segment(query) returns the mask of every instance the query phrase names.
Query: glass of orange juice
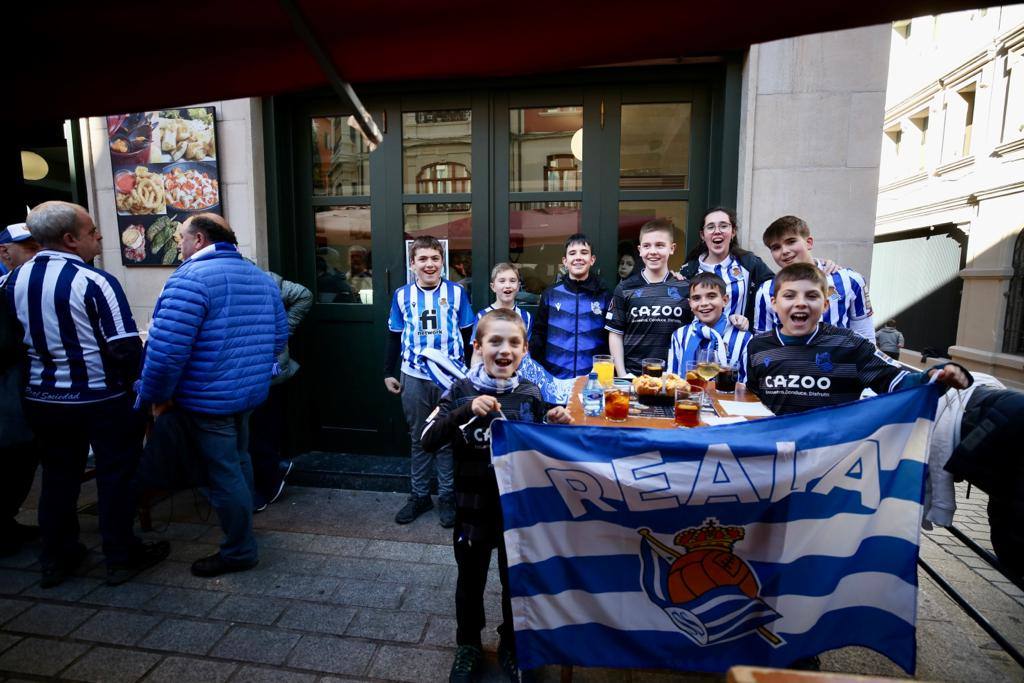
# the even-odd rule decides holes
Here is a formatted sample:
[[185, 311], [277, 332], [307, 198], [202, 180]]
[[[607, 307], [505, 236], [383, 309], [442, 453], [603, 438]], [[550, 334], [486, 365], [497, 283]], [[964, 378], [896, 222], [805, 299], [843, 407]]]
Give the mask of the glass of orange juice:
[[615, 369], [611, 355], [593, 355], [593, 371], [598, 373], [598, 380], [601, 385], [605, 387], [611, 386], [614, 380]]

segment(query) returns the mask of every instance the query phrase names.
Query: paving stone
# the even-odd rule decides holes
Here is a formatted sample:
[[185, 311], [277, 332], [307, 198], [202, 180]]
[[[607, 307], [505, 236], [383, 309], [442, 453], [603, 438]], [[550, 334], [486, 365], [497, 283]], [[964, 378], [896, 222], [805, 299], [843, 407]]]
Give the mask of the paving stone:
[[52, 636], [65, 636], [94, 614], [95, 610], [78, 607], [48, 604], [36, 604], [7, 623], [5, 630], [10, 631]]
[[43, 588], [36, 584], [23, 591], [20, 595], [62, 601], [75, 602], [80, 600], [103, 583], [100, 579], [89, 577], [81, 577], [75, 576], [64, 580], [60, 585], [50, 588]]
[[13, 555], [0, 558], [0, 567], [18, 569], [27, 569], [33, 567], [38, 563], [39, 547], [38, 543], [32, 543], [22, 547], [19, 551]]
[[402, 585], [373, 581], [351, 580], [344, 580], [332, 597], [331, 601], [341, 604], [364, 607], [372, 607], [384, 609], [394, 609], [398, 607], [406, 588]]
[[161, 617], [152, 615], [140, 614], [119, 611], [105, 610], [93, 616], [72, 633], [72, 638], [122, 645], [134, 645], [161, 621]]
[[[454, 595], [451, 591], [419, 586], [414, 586], [407, 589], [401, 604], [404, 611], [424, 612], [433, 614], [448, 615], [452, 614], [454, 610]], [[485, 592], [485, 602], [488, 597]]]
[[45, 676], [53, 676], [84, 653], [90, 647], [85, 644], [58, 641], [36, 638], [26, 638], [9, 649], [0, 656], [0, 670], [4, 671]]
[[314, 683], [316, 680], [316, 676], [312, 674], [306, 674], [276, 669], [269, 669], [247, 666], [242, 669], [235, 679], [247, 683]]
[[227, 596], [210, 614], [210, 618], [221, 619], [236, 622], [243, 622], [270, 625], [276, 620], [290, 603], [289, 601], [263, 597], [253, 597], [233, 594]]
[[278, 622], [277, 626], [286, 628], [332, 634], [343, 635], [357, 612], [355, 608], [332, 605], [303, 604], [293, 604], [287, 609]]
[[145, 540], [170, 540], [175, 539], [189, 541], [193, 541], [210, 531], [212, 525], [181, 522], [171, 522], [158, 531], [148, 532], [141, 534]]
[[163, 590], [162, 586], [131, 581], [119, 586], [111, 586], [101, 585], [80, 600], [79, 602], [115, 607], [138, 608]]
[[160, 660], [160, 656], [154, 654], [134, 651], [99, 647], [91, 651], [62, 673], [61, 677], [71, 679], [101, 683], [130, 683], [139, 679]]
[[33, 605], [32, 601], [0, 598], [0, 624], [5, 622], [24, 611]]
[[[307, 636], [301, 638], [288, 660], [288, 664], [293, 667], [346, 675], [362, 675], [366, 670], [376, 647], [372, 644], [362, 641], [326, 636]], [[418, 680], [430, 680], [427, 676]], [[390, 678], [389, 674], [383, 678]]]
[[[227, 680], [237, 669], [237, 664], [190, 658], [172, 656], [167, 658], [145, 679], [146, 683], [220, 683]], [[241, 677], [241, 681], [249, 680]]]
[[0, 634], [0, 653], [5, 651], [12, 646], [21, 640], [21, 638], [17, 636], [5, 634]]
[[452, 546], [450, 545], [428, 545], [423, 554], [421, 561], [436, 564], [443, 564], [455, 566], [456, 562]]
[[176, 542], [171, 544], [171, 551], [168, 559], [178, 562], [185, 562], [190, 563], [218, 552], [218, 545], [195, 542]]
[[345, 635], [352, 637], [361, 637], [371, 639], [415, 643], [420, 641], [430, 615], [415, 612], [376, 610], [364, 608], [359, 610], [349, 625]]
[[341, 580], [333, 577], [311, 576], [296, 574], [283, 575], [271, 585], [266, 588], [266, 594], [271, 596], [314, 601], [322, 601], [334, 594], [341, 584]]
[[370, 557], [411, 562], [419, 562], [427, 550], [428, 544], [380, 540], [372, 540], [365, 548], [362, 554], [366, 557]]
[[0, 569], [0, 595], [13, 595], [19, 593], [30, 586], [38, 582], [40, 578], [39, 572], [32, 572], [10, 569]]
[[450, 569], [447, 565], [431, 564], [421, 564], [395, 561], [387, 563], [380, 577], [381, 580], [405, 584], [416, 587], [438, 587], [443, 585]]
[[300, 638], [299, 634], [246, 627], [234, 627], [218, 644], [212, 652], [213, 656], [231, 659], [269, 664], [282, 664]]
[[388, 564], [387, 560], [356, 557], [328, 557], [322, 566], [321, 571], [327, 575], [343, 578], [368, 580], [378, 578], [383, 572]]
[[369, 541], [363, 538], [335, 537], [336, 536], [315, 535], [308, 548], [312, 552], [334, 555], [347, 556], [354, 557], [361, 556]]
[[218, 592], [176, 587], [168, 587], [145, 603], [144, 608], [155, 611], [201, 617], [207, 615], [224, 598], [224, 594]]
[[454, 655], [451, 650], [428, 650], [397, 646], [382, 646], [378, 653], [369, 672], [370, 677], [384, 678], [390, 680], [405, 681], [412, 683], [429, 680], [445, 680], [449, 674]]
[[320, 574], [323, 566], [327, 559], [324, 555], [280, 548], [263, 548], [260, 553], [260, 567], [266, 569], [280, 573], [301, 574]]
[[303, 551], [310, 550], [315, 539], [314, 534], [280, 531], [256, 531], [257, 542], [260, 546], [289, 549]]
[[166, 620], [155, 628], [146, 638], [139, 643], [140, 647], [190, 654], [206, 654], [216, 642], [227, 630], [228, 626], [224, 624], [172, 618]]

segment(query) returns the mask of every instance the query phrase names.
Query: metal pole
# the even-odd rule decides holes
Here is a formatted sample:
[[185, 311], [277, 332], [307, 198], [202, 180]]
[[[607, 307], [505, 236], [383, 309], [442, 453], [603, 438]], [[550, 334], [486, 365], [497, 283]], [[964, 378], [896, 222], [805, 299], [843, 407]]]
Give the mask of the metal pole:
[[953, 526], [946, 528], [958, 539], [966, 545], [1020, 589], [1024, 591], [1024, 580], [1009, 574], [999, 561], [997, 557]]
[[293, 0], [280, 0], [280, 4], [291, 20], [296, 33], [306, 45], [327, 77], [331, 86], [341, 99], [352, 107], [355, 119], [360, 129], [367, 139], [375, 145], [379, 146], [383, 140], [381, 132], [350, 85], [341, 78], [329, 56], [314, 36], [303, 14]]

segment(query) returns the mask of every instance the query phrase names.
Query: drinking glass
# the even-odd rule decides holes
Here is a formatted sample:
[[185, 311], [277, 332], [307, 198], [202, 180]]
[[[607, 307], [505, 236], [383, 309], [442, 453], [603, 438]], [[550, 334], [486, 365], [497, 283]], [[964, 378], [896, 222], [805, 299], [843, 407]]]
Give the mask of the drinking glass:
[[737, 370], [735, 366], [731, 364], [723, 364], [720, 364], [720, 370], [716, 378], [716, 390], [725, 393], [735, 393], [737, 376]]
[[658, 358], [644, 358], [642, 361], [643, 374], [648, 376], [657, 378], [662, 377], [665, 367], [665, 360]]
[[598, 373], [598, 380], [601, 385], [605, 387], [611, 386], [613, 382], [615, 370], [613, 361], [611, 355], [593, 355], [593, 371]]
[[700, 425], [700, 412], [702, 397], [704, 392], [691, 389], [676, 388], [675, 392], [674, 409], [674, 416], [676, 424], [680, 427], [692, 428]]
[[631, 388], [631, 383], [627, 380], [613, 382], [611, 386], [606, 387], [604, 391], [605, 418], [610, 421], [617, 422], [623, 422], [627, 419], [629, 411]]

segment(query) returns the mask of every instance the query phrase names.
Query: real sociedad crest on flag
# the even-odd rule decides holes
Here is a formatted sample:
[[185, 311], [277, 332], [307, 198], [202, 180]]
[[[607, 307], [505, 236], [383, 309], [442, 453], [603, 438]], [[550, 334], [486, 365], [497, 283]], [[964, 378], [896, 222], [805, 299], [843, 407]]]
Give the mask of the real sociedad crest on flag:
[[733, 545], [745, 535], [743, 527], [720, 527], [715, 518], [708, 518], [702, 527], [685, 529], [676, 535], [675, 544], [684, 550], [678, 551], [657, 540], [649, 529], [640, 528], [641, 582], [648, 597], [661, 608], [685, 636], [700, 646], [736, 639], [755, 632], [773, 646], [780, 646], [783, 641], [764, 627], [781, 616], [759, 598], [760, 584], [756, 575], [745, 561], [733, 553]]

